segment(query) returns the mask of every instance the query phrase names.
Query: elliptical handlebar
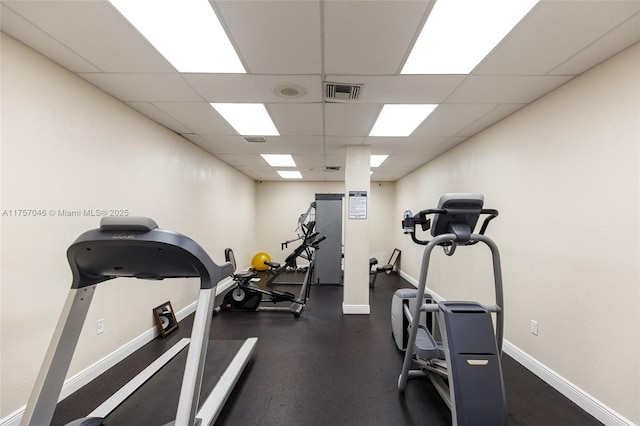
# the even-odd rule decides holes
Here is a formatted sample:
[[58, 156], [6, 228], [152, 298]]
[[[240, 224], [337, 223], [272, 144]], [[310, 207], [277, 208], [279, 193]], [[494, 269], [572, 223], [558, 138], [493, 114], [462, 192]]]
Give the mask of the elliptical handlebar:
[[319, 247], [319, 243], [323, 241], [327, 238], [326, 235], [324, 235], [317, 236], [319, 234], [317, 233], [315, 234], [317, 237], [313, 239], [313, 241], [311, 241], [310, 246], [314, 248], [314, 249], [318, 249]]
[[[420, 225], [423, 231], [428, 231], [431, 227], [431, 218], [428, 218], [429, 215], [450, 215], [459, 214], [465, 210], [461, 209], [451, 209], [444, 208], [440, 209], [430, 209], [422, 210], [412, 217], [407, 217], [402, 220], [402, 225], [403, 229], [410, 229], [409, 233], [413, 241], [417, 244], [424, 245], [428, 244], [430, 240], [421, 240], [416, 237], [416, 225]], [[494, 209], [469, 209], [466, 213], [478, 215], [487, 215], [483, 221], [478, 233], [483, 236], [491, 220], [498, 216], [499, 212]], [[459, 241], [465, 245], [472, 245], [478, 242], [471, 240], [469, 241]], [[452, 243], [442, 243], [441, 245], [447, 246]], [[474, 230], [470, 229], [471, 233]]]

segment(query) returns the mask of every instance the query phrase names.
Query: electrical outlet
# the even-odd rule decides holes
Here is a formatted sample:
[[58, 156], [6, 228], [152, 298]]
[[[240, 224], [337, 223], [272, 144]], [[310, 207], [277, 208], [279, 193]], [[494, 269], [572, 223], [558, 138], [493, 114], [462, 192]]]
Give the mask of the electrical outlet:
[[103, 319], [99, 319], [97, 322], [97, 334], [100, 334], [104, 332], [105, 330], [105, 320]]
[[532, 334], [537, 336], [538, 334], [538, 322], [534, 320], [531, 320], [531, 323], [530, 330]]

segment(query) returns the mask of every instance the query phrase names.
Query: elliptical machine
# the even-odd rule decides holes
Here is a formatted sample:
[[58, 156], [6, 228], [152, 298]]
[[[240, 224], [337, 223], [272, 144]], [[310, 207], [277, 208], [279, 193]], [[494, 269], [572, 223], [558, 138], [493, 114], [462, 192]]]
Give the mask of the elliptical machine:
[[[309, 297], [314, 268], [315, 256], [315, 251], [326, 237], [316, 234], [306, 243], [313, 249], [312, 254], [299, 295], [297, 296], [289, 292], [277, 290], [265, 290], [252, 284], [252, 280], [258, 280], [256, 271], [233, 272], [232, 277], [236, 285], [234, 289], [225, 294], [223, 303], [214, 311], [227, 310], [272, 311], [291, 312], [295, 318], [299, 317]], [[225, 259], [232, 264], [235, 271], [236, 267], [235, 257], [231, 248], [226, 248], [225, 253]], [[262, 306], [263, 302], [275, 304], [281, 302], [290, 302], [289, 307], [277, 306]]]
[[[398, 390], [404, 393], [409, 378], [428, 377], [451, 410], [453, 425], [508, 425], [507, 409], [501, 367], [501, 352], [503, 336], [503, 299], [501, 269], [498, 248], [491, 239], [484, 235], [489, 222], [499, 214], [497, 210], [483, 209], [483, 198], [482, 194], [457, 193], [442, 195], [436, 209], [423, 210], [414, 216], [406, 214], [402, 223], [405, 233], [409, 233], [415, 243], [426, 246], [423, 254], [421, 271], [417, 289], [400, 289], [394, 294], [392, 302], [392, 333], [399, 349], [406, 350], [401, 373], [398, 382]], [[492, 252], [495, 292], [495, 305], [484, 305], [474, 302], [436, 301], [430, 294], [425, 293], [428, 268], [432, 250], [437, 246], [441, 246], [447, 256], [452, 256], [458, 247], [472, 246], [479, 242], [486, 244]], [[421, 225], [423, 232], [431, 229], [432, 241], [419, 240], [415, 234], [416, 225]], [[479, 233], [472, 233], [481, 215], [486, 215]], [[496, 316], [495, 335], [492, 313]], [[434, 332], [436, 324], [439, 335]]]

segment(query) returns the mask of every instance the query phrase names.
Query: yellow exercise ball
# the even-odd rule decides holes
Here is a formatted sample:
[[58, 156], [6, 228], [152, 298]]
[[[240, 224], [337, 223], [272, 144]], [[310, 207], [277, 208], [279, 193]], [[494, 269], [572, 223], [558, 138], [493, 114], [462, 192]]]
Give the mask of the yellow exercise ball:
[[263, 262], [270, 262], [271, 260], [270, 256], [266, 253], [262, 252], [258, 252], [252, 259], [251, 264], [252, 269], [256, 270], [257, 271], [266, 271], [269, 267]]

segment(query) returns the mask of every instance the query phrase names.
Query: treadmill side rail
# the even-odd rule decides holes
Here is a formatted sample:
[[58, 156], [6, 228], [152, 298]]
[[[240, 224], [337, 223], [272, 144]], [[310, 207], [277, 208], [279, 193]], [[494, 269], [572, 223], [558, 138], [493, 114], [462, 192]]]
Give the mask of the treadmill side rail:
[[70, 364], [92, 299], [95, 292], [96, 285], [77, 289], [70, 289], [67, 298], [42, 365], [32, 392], [28, 401], [26, 409], [21, 421], [21, 425], [45, 425], [50, 424]]

